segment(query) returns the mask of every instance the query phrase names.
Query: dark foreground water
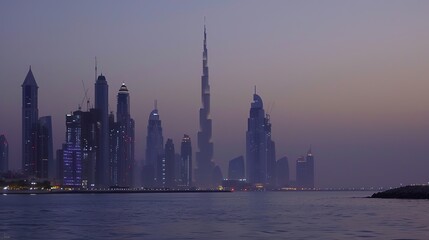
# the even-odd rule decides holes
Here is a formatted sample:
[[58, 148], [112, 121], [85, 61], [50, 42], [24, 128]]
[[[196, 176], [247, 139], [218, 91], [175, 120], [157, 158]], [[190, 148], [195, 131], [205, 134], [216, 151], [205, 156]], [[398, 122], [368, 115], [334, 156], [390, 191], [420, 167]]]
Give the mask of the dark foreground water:
[[234, 193], [175, 193], [141, 194], [90, 194], [32, 195], [0, 195], [0, 239], [153, 239], [326, 239], [429, 239], [429, 200], [391, 200], [362, 198], [373, 194], [369, 192], [236, 192]]

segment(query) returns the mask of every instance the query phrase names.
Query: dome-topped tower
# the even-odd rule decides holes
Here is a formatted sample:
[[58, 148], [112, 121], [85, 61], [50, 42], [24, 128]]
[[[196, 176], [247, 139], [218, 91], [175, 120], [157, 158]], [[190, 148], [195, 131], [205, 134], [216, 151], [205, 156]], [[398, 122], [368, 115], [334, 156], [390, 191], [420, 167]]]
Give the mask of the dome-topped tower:
[[127, 85], [126, 87], [125, 83], [122, 83], [121, 88], [120, 86], [119, 92], [128, 92]]

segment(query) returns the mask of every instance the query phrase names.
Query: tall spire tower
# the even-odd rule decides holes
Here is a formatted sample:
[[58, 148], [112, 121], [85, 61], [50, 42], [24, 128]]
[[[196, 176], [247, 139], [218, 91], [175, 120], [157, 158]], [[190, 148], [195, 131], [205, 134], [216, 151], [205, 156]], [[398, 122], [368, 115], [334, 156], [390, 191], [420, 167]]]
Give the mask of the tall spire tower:
[[30, 176], [36, 176], [36, 156], [37, 152], [36, 143], [36, 130], [38, 119], [38, 86], [33, 75], [32, 71], [30, 66], [29, 70], [25, 79], [22, 85], [22, 169], [24, 173]]
[[119, 133], [119, 143], [118, 150], [119, 152], [117, 157], [118, 165], [118, 186], [132, 186], [132, 165], [134, 161], [133, 157], [134, 153], [133, 154], [134, 134], [134, 130], [132, 126], [132, 121], [130, 113], [130, 96], [127, 88], [124, 82], [119, 90], [117, 97], [117, 121]]
[[210, 96], [209, 75], [208, 62], [207, 39], [206, 27], [204, 24], [203, 58], [203, 70], [201, 78], [201, 92], [202, 106], [199, 111], [200, 129], [198, 133], [198, 150], [199, 150], [196, 154], [197, 165], [196, 174], [197, 185], [204, 188], [211, 187], [213, 186], [213, 175], [214, 164], [212, 160], [213, 156], [213, 143], [211, 142], [212, 132], [212, 121], [209, 117], [210, 113]]
[[97, 109], [100, 115], [101, 130], [99, 134], [100, 143], [99, 150], [99, 157], [96, 161], [96, 187], [105, 187], [110, 185], [109, 174], [109, 123], [108, 100], [108, 84], [105, 77], [101, 73], [97, 79], [95, 85], [95, 109]]

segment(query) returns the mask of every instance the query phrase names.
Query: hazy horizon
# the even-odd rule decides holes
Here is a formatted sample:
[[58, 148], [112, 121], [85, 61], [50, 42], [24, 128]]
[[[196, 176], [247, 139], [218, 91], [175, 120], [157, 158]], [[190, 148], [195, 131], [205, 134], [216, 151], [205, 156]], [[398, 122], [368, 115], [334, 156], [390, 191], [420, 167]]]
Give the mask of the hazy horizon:
[[193, 151], [197, 152], [198, 111], [201, 106], [200, 92], [202, 68], [202, 51], [204, 16], [207, 24], [209, 78], [211, 89], [211, 118], [213, 122], [214, 161], [221, 166], [226, 178], [228, 161], [240, 155], [245, 155], [245, 134], [254, 85], [264, 102], [264, 108], [271, 116], [273, 139], [276, 143], [277, 159], [288, 155], [291, 178], [295, 178], [295, 161], [312, 145], [315, 158], [316, 187], [396, 186], [400, 184], [428, 183], [429, 106], [428, 102], [429, 76], [429, 2], [425, 1], [242, 1], [78, 1], [68, 2], [46, 1], [0, 1], [0, 82], [3, 86], [0, 91], [0, 134], [5, 134], [10, 146], [10, 169], [21, 169], [21, 86], [30, 65], [39, 87], [39, 116], [51, 115], [53, 119], [54, 150], [59, 149], [65, 138], [65, 115], [77, 109], [84, 96], [83, 81], [88, 89], [91, 103], [94, 99], [94, 56], [98, 58], [98, 73], [105, 75], [109, 86], [109, 110], [116, 112], [116, 95], [123, 81], [129, 89], [131, 102], [131, 115], [136, 123], [136, 160], [141, 161], [144, 157], [147, 121], [156, 99], [165, 139], [172, 138], [178, 152], [183, 134], [191, 135]]

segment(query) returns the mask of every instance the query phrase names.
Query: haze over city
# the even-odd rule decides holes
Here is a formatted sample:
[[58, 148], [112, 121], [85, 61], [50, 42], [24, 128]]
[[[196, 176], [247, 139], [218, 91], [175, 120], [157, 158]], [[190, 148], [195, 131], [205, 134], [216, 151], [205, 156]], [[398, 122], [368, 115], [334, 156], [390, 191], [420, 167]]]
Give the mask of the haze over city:
[[198, 129], [198, 111], [201, 106], [200, 87], [203, 29], [206, 17], [211, 93], [211, 118], [213, 122], [214, 161], [221, 166], [225, 177], [229, 160], [245, 153], [245, 134], [253, 89], [256, 84], [258, 94], [264, 99], [265, 109], [271, 116], [273, 138], [276, 142], [277, 158], [288, 155], [292, 178], [294, 174], [295, 160], [306, 152], [311, 144], [315, 157], [316, 183], [318, 187], [374, 187], [428, 182], [429, 107], [427, 93], [429, 86], [429, 20], [427, 16], [429, 2], [421, 1], [326, 1], [322, 2], [272, 1], [265, 3], [258, 1], [129, 1], [126, 5], [116, 1], [66, 2], [1, 1], [0, 6], [0, 97], [0, 134], [5, 134], [8, 139], [10, 151], [10, 168], [18, 170], [21, 166], [21, 86], [30, 65], [39, 86], [39, 116], [53, 115], [54, 149], [59, 149], [65, 138], [65, 114], [76, 110], [84, 97], [83, 80], [88, 91], [91, 103], [94, 104], [94, 56], [98, 58], [98, 71], [105, 75], [109, 86], [109, 111], [115, 111], [117, 93], [123, 81], [128, 86], [131, 100], [131, 113], [136, 123], [136, 160], [141, 161], [144, 157], [147, 120], [156, 99], [163, 126], [164, 137], [173, 139], [178, 146], [184, 133], [190, 135], [195, 151]]

